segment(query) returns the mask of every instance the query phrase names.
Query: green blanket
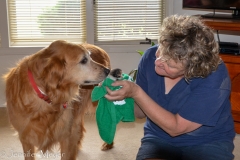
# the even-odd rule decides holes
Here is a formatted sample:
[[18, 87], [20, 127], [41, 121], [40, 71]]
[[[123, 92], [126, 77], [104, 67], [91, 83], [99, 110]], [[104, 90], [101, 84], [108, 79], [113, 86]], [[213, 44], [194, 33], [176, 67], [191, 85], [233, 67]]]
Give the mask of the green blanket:
[[[131, 98], [127, 98], [121, 101], [110, 101], [108, 100], [104, 97], [106, 93], [107, 95], [106, 85], [109, 89], [114, 90], [122, 89], [121, 88], [121, 86], [111, 86], [111, 84], [115, 81], [107, 77], [103, 82], [101, 86], [95, 86], [93, 90], [91, 95], [92, 101], [96, 101], [99, 100], [98, 105], [96, 111], [96, 119], [99, 133], [102, 140], [109, 144], [111, 144], [113, 141], [115, 135], [116, 129], [117, 124], [121, 121], [124, 122], [132, 122], [135, 120], [134, 113], [134, 100]], [[132, 78], [126, 74], [122, 74], [123, 79], [121, 80], [128, 80], [132, 81]]]

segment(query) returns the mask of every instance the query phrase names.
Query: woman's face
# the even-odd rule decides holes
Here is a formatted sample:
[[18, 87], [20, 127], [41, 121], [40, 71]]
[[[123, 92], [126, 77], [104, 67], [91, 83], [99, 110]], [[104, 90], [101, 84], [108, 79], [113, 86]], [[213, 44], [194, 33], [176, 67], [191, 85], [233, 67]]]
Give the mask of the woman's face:
[[163, 57], [160, 52], [160, 46], [156, 52], [155, 69], [156, 73], [162, 76], [168, 77], [172, 79], [173, 79], [185, 76], [184, 75], [184, 67], [182, 62], [176, 62], [172, 59], [168, 59], [167, 57]]

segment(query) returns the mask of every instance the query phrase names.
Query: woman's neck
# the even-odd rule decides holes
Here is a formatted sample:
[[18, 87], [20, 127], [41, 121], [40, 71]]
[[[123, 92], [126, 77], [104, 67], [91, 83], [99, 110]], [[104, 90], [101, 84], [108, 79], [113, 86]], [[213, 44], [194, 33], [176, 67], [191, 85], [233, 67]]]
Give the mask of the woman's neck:
[[171, 90], [183, 77], [182, 75], [181, 77], [179, 77], [172, 79], [168, 77], [164, 77], [165, 83], [165, 94], [168, 94]]

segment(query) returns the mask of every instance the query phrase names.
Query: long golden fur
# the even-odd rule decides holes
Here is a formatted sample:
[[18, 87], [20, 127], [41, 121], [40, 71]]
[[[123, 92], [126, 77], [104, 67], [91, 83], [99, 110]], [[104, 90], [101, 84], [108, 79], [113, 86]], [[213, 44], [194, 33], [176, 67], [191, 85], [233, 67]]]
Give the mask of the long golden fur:
[[[106, 53], [96, 46], [86, 44], [78, 45], [59, 40], [52, 43], [47, 47], [34, 54], [24, 58], [4, 76], [6, 83], [6, 95], [8, 115], [11, 123], [18, 133], [25, 155], [25, 160], [34, 160], [35, 147], [44, 152], [51, 149], [55, 144], [60, 144], [61, 156], [61, 160], [75, 160], [83, 137], [84, 128], [83, 123], [83, 116], [87, 107], [87, 104], [89, 104], [91, 89], [84, 89], [78, 88], [84, 85], [96, 84], [100, 82], [108, 75], [110, 66], [109, 58]], [[51, 102], [51, 104], [38, 97], [29, 80], [28, 71], [32, 73], [35, 82], [40, 90], [47, 95]], [[90, 55], [93, 57], [98, 56], [103, 61], [95, 62], [91, 59]]]

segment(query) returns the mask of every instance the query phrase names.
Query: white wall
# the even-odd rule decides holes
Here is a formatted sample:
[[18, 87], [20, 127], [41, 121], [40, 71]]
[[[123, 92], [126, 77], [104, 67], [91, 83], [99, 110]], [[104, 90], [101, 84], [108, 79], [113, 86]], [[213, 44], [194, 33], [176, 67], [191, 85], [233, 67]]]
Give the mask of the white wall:
[[[108, 52], [111, 60], [112, 66], [112, 68], [122, 68], [125, 73], [129, 73], [131, 70], [136, 68], [138, 63], [140, 59], [140, 55], [136, 53], [136, 50], [143, 50], [147, 49], [150, 45], [144, 45], [140, 47], [136, 46], [130, 48], [126, 46], [119, 46], [115, 47], [107, 46], [100, 46]], [[34, 53], [40, 49], [41, 48], [10, 48], [12, 49], [2, 47], [1, 49], [0, 47], [0, 75], [2, 75], [7, 72], [8, 68], [13, 67], [17, 61], [21, 58], [30, 54]], [[167, 13], [168, 15], [173, 14], [186, 14], [190, 15], [201, 14], [207, 13], [204, 11], [182, 10], [182, 4], [181, 0], [176, 1], [172, 0], [168, 0], [168, 8]], [[240, 34], [235, 32], [233, 33], [229, 33], [233, 35], [229, 35], [221, 34], [220, 37], [221, 41], [227, 41], [236, 42], [240, 43], [240, 38], [234, 35], [235, 34]], [[5, 88], [4, 84], [1, 80], [0, 87], [0, 108], [5, 102], [5, 98], [4, 94]], [[6, 24], [0, 23], [0, 31], [7, 27]], [[2, 5], [0, 5], [0, 14], [4, 14], [3, 12]], [[0, 32], [3, 34], [7, 34], [8, 33], [4, 33]], [[2, 4], [2, 0], [0, 0], [1, 2]]]

